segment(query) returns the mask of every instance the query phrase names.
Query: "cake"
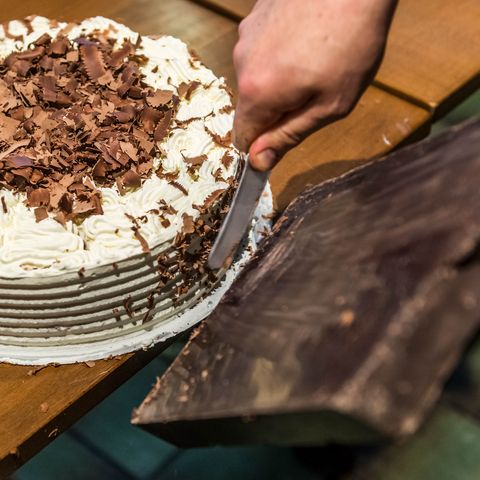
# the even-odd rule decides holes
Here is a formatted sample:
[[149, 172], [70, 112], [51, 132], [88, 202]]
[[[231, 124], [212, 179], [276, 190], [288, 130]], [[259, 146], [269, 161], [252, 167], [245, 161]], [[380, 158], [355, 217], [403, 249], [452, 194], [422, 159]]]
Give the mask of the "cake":
[[208, 271], [206, 260], [217, 230], [228, 208], [239, 167], [239, 156], [231, 141], [233, 115], [232, 98], [223, 78], [217, 78], [182, 41], [169, 36], [145, 37], [114, 21], [100, 17], [89, 18], [77, 24], [59, 22], [37, 16], [5, 23], [0, 30], [0, 345], [62, 345], [82, 342], [94, 342], [116, 337], [156, 325], [190, 306], [208, 293], [223, 273]]

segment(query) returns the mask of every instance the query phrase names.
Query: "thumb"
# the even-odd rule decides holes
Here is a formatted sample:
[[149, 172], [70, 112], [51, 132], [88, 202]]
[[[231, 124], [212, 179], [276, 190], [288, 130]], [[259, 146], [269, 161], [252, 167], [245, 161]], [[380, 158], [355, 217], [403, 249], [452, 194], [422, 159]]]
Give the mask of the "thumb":
[[315, 101], [310, 101], [307, 105], [300, 109], [289, 113], [283, 117], [278, 122], [263, 133], [252, 143], [249, 150], [250, 158], [250, 162], [253, 168], [262, 171], [270, 170], [282, 157], [285, 153], [302, 142], [305, 138], [318, 129], [334, 120], [330, 110], [327, 106], [323, 106]]
[[247, 152], [255, 139], [267, 129], [279, 121], [281, 117], [281, 113], [273, 109], [268, 103], [264, 103], [260, 101], [254, 101], [239, 95], [235, 113], [233, 131], [233, 141], [235, 145], [240, 151]]

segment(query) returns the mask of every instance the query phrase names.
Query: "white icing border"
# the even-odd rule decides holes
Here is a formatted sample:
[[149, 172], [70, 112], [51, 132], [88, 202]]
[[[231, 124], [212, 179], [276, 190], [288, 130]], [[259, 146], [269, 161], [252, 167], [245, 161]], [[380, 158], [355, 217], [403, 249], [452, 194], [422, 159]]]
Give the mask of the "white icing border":
[[97, 342], [82, 343], [73, 345], [40, 347], [4, 345], [0, 344], [0, 362], [23, 365], [69, 364], [103, 359], [116, 356], [151, 347], [157, 343], [162, 342], [187, 330], [208, 316], [216, 307], [238, 274], [256, 249], [264, 231], [271, 228], [269, 217], [273, 210], [272, 195], [268, 184], [256, 210], [246, 247], [240, 252], [220, 283], [209, 295], [193, 307], [173, 317], [165, 323], [160, 323], [148, 330], [142, 330], [123, 336]]

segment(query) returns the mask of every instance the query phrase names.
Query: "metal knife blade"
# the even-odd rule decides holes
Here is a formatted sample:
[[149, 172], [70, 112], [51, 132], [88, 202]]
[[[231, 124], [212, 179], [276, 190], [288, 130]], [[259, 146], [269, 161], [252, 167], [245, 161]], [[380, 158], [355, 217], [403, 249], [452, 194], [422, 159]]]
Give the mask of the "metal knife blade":
[[241, 154], [241, 158], [245, 163], [239, 185], [235, 194], [229, 211], [221, 227], [211, 252], [208, 259], [208, 265], [211, 269], [215, 270], [220, 268], [226, 264], [228, 259], [232, 258], [241, 241], [250, 222], [260, 197], [265, 187], [269, 177], [269, 172], [260, 172], [252, 168], [249, 163], [247, 154]]

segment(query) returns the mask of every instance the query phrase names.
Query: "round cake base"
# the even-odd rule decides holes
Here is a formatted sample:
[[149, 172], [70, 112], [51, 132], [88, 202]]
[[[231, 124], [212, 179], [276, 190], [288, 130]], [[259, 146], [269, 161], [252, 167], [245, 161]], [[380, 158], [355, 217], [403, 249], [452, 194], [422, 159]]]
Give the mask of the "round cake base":
[[252, 256], [265, 231], [271, 228], [270, 216], [273, 210], [271, 189], [268, 185], [256, 210], [250, 231], [232, 264], [218, 284], [208, 295], [193, 306], [171, 317], [167, 321], [121, 336], [116, 336], [99, 341], [82, 343], [80, 337], [75, 344], [48, 346], [21, 346], [0, 344], [0, 362], [22, 365], [32, 365], [67, 364], [98, 360], [149, 348], [181, 333], [192, 327], [210, 314], [218, 304], [244, 265]]

